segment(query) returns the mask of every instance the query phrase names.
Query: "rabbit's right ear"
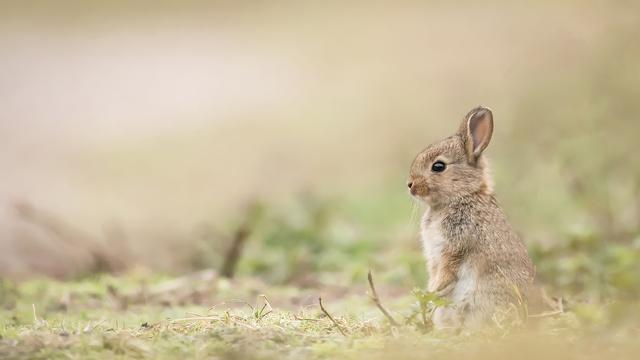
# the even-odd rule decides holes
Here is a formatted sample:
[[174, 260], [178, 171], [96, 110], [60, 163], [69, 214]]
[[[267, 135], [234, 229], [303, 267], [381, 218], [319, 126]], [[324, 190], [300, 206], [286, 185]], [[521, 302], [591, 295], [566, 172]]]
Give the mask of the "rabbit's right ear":
[[470, 111], [465, 118], [460, 129], [460, 134], [463, 140], [469, 163], [475, 164], [477, 160], [488, 145], [491, 139], [493, 131], [493, 118], [492, 111], [488, 108], [480, 106]]

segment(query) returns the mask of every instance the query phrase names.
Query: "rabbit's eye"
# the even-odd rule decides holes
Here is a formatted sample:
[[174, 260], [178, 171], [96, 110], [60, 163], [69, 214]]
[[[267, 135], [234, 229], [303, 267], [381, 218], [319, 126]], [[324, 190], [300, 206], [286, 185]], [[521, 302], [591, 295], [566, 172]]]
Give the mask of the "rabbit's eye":
[[431, 170], [434, 172], [438, 172], [436, 173], [443, 172], [446, 168], [446, 166], [444, 162], [440, 161], [436, 161], [436, 162], [432, 164]]

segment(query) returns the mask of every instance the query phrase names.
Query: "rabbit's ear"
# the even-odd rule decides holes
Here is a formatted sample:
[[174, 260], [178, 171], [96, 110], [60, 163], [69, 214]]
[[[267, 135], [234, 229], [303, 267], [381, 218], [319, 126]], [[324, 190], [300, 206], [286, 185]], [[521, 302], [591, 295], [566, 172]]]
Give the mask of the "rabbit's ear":
[[470, 111], [465, 118], [461, 127], [460, 132], [464, 142], [465, 148], [468, 158], [471, 163], [475, 163], [489, 143], [491, 139], [493, 131], [493, 118], [492, 111], [488, 108], [480, 106]]

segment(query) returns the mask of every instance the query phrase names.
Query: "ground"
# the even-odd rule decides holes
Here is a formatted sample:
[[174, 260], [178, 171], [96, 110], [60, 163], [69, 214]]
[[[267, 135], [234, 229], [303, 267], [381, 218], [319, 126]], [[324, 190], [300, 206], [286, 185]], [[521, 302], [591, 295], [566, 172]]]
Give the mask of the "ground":
[[[433, 330], [429, 320], [431, 310], [443, 300], [422, 290], [428, 280], [416, 230], [397, 208], [406, 206], [405, 197], [353, 202], [343, 199], [331, 200], [305, 195], [293, 207], [279, 209], [256, 203], [236, 225], [230, 224], [228, 230], [206, 243], [191, 257], [191, 270], [169, 273], [129, 264], [123, 268], [94, 266], [91, 271], [58, 281], [48, 278], [0, 281], [0, 359], [175, 358], [299, 359], [370, 358], [513, 358], [633, 358], [640, 348], [636, 340], [639, 333], [640, 247], [636, 230], [609, 235], [606, 228], [595, 227], [578, 231], [558, 231], [558, 241], [548, 244], [528, 242], [529, 251], [536, 266], [538, 284], [546, 290], [556, 307], [539, 313], [522, 304], [496, 315], [489, 330], [456, 333]], [[374, 303], [367, 275], [371, 270], [378, 298], [397, 324], [393, 324]], [[325, 311], [321, 310], [318, 298], [322, 298]]]
[[[526, 320], [496, 319], [494, 328], [480, 332], [464, 332], [455, 334], [433, 330], [422, 317], [420, 299], [428, 310], [428, 295], [418, 290], [404, 293], [402, 289], [379, 285], [381, 300], [399, 324], [394, 327], [369, 298], [365, 278], [362, 285], [349, 288], [332, 287], [303, 289], [289, 286], [267, 286], [256, 278], [225, 279], [218, 277], [214, 271], [203, 271], [186, 277], [160, 278], [139, 269], [126, 275], [116, 276], [93, 276], [69, 283], [46, 280], [33, 280], [16, 285], [5, 281], [2, 287], [3, 308], [0, 313], [0, 359], [131, 358], [364, 358], [507, 358], [516, 355], [521, 358], [559, 357], [566, 358], [631, 358], [640, 348], [636, 340], [639, 330], [635, 316], [639, 306], [620, 303], [583, 304], [566, 302], [567, 309], [562, 313], [530, 314]], [[319, 308], [319, 296], [324, 298], [322, 303], [334, 322]]]

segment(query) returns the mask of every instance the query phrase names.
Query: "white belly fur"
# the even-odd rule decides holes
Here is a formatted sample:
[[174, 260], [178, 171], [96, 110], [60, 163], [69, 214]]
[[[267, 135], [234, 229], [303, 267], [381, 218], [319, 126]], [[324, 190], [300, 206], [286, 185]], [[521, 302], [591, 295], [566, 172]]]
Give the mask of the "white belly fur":
[[423, 219], [421, 236], [423, 245], [423, 251], [427, 261], [431, 265], [438, 264], [441, 260], [443, 249], [446, 243], [446, 241], [442, 235], [440, 224], [441, 218], [434, 218], [427, 222], [429, 214], [428, 210]]
[[459, 304], [468, 303], [469, 305], [473, 305], [473, 295], [477, 287], [477, 275], [469, 262], [463, 262], [457, 274], [458, 278], [454, 288], [449, 296], [454, 304]]
[[[438, 264], [441, 260], [443, 250], [446, 244], [446, 240], [442, 233], [440, 225], [442, 217], [434, 216], [427, 222], [429, 214], [428, 211], [422, 221], [422, 236], [423, 249], [426, 259], [429, 264]], [[456, 306], [466, 302], [471, 302], [474, 293], [477, 287], [477, 275], [469, 262], [463, 262], [460, 267], [457, 274], [457, 281], [454, 288], [448, 297]]]
[[[462, 263], [457, 273], [457, 280], [450, 294], [446, 296], [453, 303], [449, 306], [437, 308], [433, 315], [434, 324], [438, 329], [455, 328], [472, 319], [463, 319], [461, 311], [466, 306], [470, 306], [474, 309], [474, 294], [477, 288], [478, 280], [477, 274], [469, 262], [467, 261]], [[421, 234], [424, 254], [430, 266], [438, 264], [441, 260], [443, 251], [447, 241], [443, 235], [441, 228], [442, 216], [433, 216], [429, 221], [429, 211], [423, 217]]]
[[458, 328], [464, 324], [465, 326], [476, 327], [475, 316], [475, 311], [474, 294], [477, 284], [477, 279], [476, 275], [468, 262], [462, 264], [458, 272], [458, 279], [453, 290], [446, 297], [453, 302], [448, 306], [436, 308], [434, 313], [432, 319], [436, 328], [441, 329], [454, 328]]

